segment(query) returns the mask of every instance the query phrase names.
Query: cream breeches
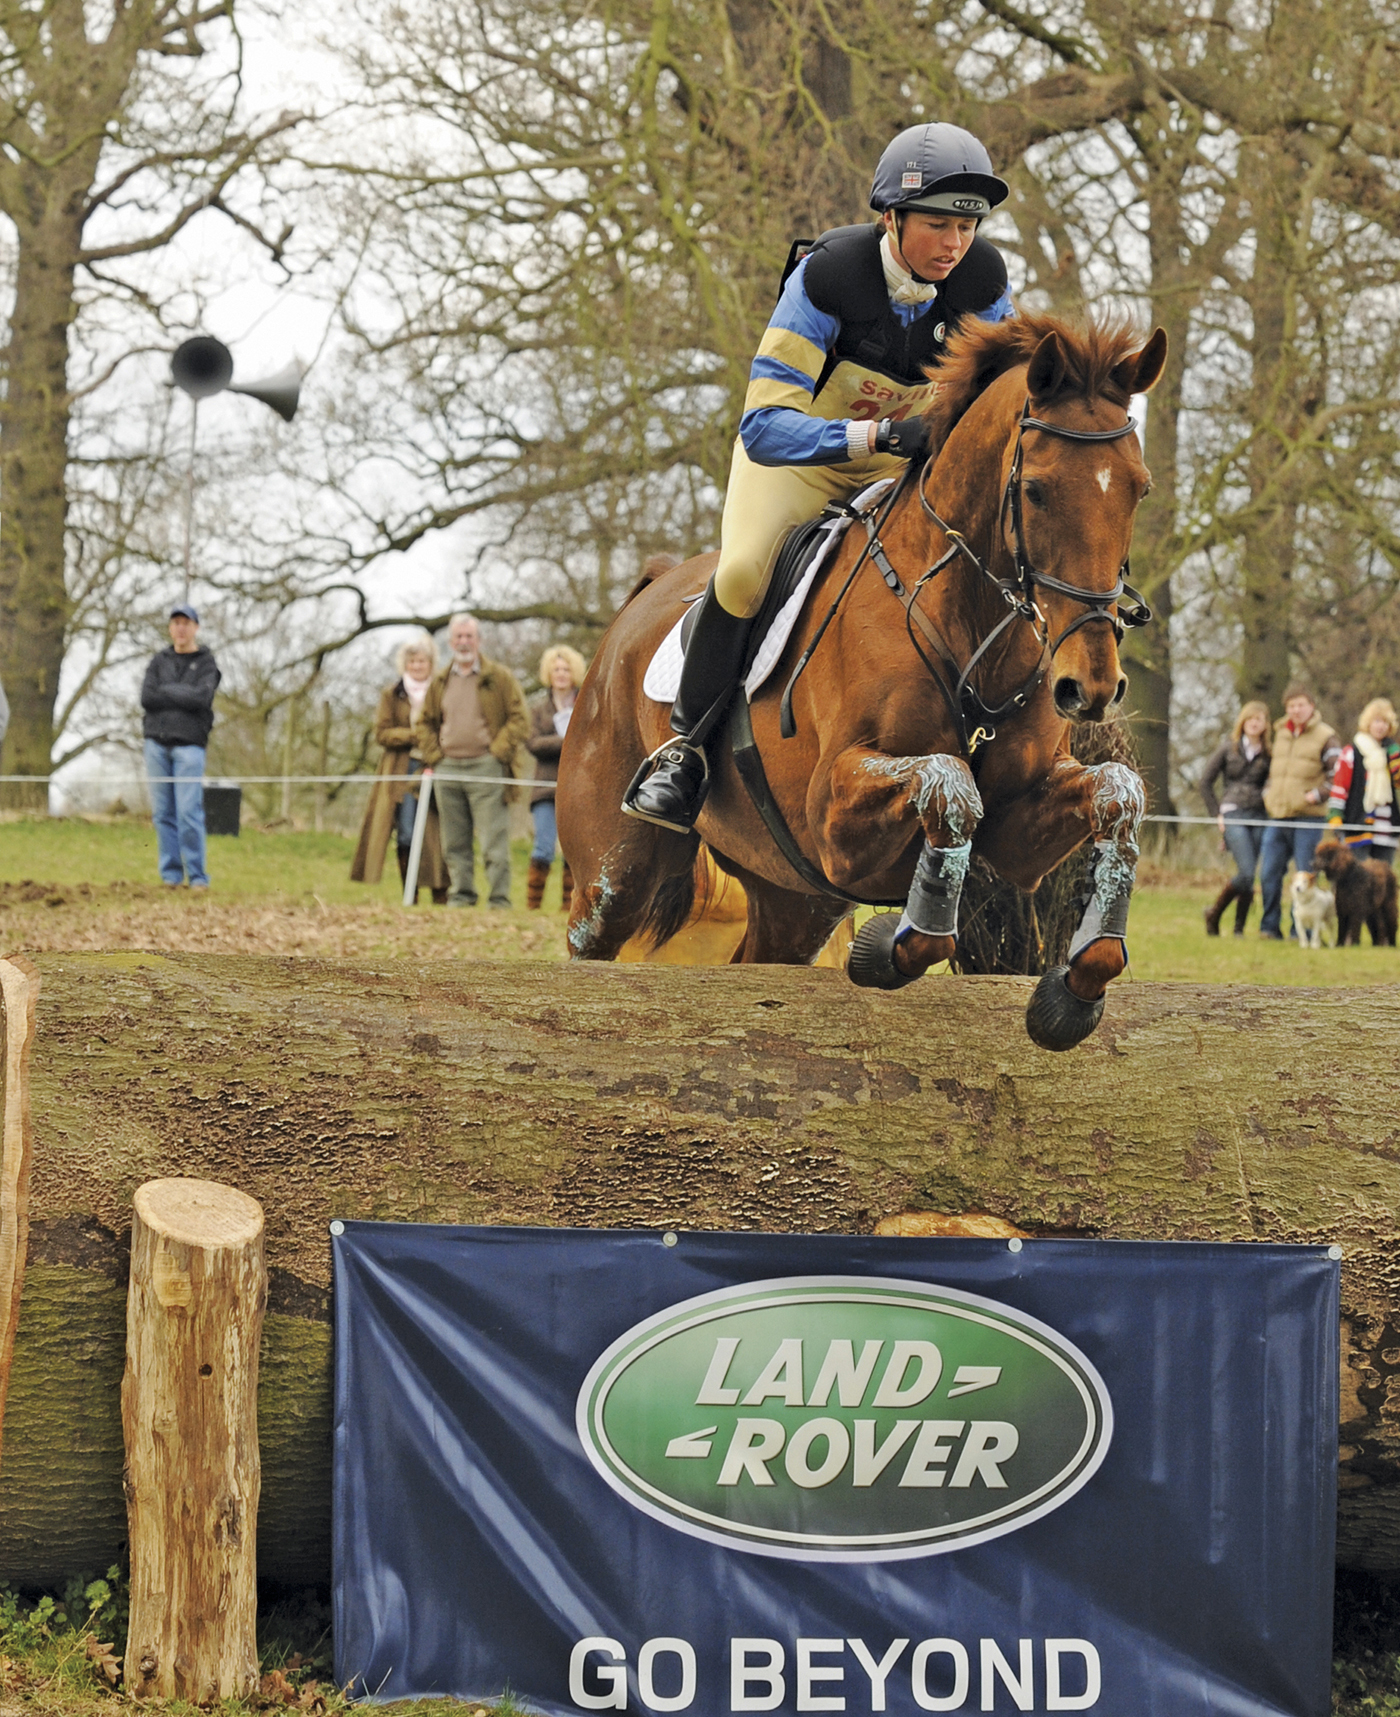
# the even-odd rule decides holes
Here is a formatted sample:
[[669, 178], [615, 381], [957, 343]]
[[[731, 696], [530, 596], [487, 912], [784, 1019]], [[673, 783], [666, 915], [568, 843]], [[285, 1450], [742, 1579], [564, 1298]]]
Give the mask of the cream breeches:
[[848, 500], [882, 477], [899, 475], [906, 462], [888, 454], [827, 466], [762, 466], [751, 461], [736, 437], [722, 519], [719, 560], [715, 576], [715, 593], [721, 607], [736, 618], [751, 618], [760, 608], [781, 544], [792, 527], [816, 517], [830, 500]]

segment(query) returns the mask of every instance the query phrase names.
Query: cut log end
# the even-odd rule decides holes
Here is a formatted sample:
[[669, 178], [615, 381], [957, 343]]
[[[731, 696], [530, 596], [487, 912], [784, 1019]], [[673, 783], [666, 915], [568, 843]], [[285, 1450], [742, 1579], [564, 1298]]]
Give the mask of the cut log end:
[[136, 1190], [134, 1201], [136, 1213], [144, 1225], [162, 1240], [203, 1250], [241, 1248], [253, 1244], [262, 1232], [264, 1219], [261, 1207], [253, 1198], [233, 1188], [214, 1182], [189, 1178], [168, 1178], [149, 1181]]

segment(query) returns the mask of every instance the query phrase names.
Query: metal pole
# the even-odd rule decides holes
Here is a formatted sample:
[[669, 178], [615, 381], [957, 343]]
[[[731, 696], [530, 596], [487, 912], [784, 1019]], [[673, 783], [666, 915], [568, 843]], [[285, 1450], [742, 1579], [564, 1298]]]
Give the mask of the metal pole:
[[403, 901], [405, 907], [415, 906], [418, 890], [418, 879], [423, 844], [432, 792], [433, 773], [431, 769], [426, 769], [419, 778], [421, 785], [415, 817], [405, 878]]
[[195, 466], [199, 399], [192, 396], [189, 454], [185, 502], [184, 529], [184, 601], [189, 602], [192, 580], [192, 543], [195, 488]]

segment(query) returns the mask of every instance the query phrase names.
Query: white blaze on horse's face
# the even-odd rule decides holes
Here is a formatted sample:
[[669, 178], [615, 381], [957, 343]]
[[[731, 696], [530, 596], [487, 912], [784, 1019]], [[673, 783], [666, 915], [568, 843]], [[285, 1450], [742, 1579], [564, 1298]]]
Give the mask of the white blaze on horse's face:
[[1096, 474], [1098, 483], [1103, 493], [1107, 494], [1111, 481], [1111, 470], [1107, 466], [1099, 470]]

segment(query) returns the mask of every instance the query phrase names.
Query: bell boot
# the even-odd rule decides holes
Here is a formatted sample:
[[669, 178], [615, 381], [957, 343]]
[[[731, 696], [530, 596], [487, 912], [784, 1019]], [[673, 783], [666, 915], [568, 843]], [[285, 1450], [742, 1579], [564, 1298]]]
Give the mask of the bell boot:
[[625, 813], [683, 834], [691, 831], [710, 786], [704, 744], [729, 710], [742, 671], [752, 621], [730, 615], [717, 601], [712, 580], [702, 597], [686, 650], [679, 691], [669, 723], [679, 738], [660, 747], [650, 760], [651, 771], [629, 789], [621, 807]]
[[1236, 895], [1233, 933], [1237, 938], [1244, 935], [1246, 922], [1251, 909], [1254, 897], [1254, 890], [1252, 886], [1238, 891]]
[[573, 890], [573, 877], [571, 869], [567, 861], [564, 861], [562, 867], [562, 887], [561, 910], [567, 914], [571, 911]]
[[552, 861], [543, 861], [533, 857], [529, 861], [527, 881], [527, 910], [537, 910], [541, 908], [545, 889], [550, 873]]
[[1233, 878], [1221, 891], [1213, 905], [1205, 910], [1204, 917], [1207, 936], [1218, 936], [1220, 932], [1220, 923], [1221, 917], [1229, 903], [1237, 898], [1237, 886]]

